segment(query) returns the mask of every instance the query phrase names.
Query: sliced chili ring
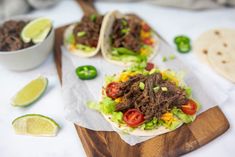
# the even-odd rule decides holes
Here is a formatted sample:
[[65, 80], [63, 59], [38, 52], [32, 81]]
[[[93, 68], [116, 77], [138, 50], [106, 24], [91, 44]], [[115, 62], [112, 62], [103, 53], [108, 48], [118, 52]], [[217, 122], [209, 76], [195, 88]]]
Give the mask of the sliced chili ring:
[[76, 68], [76, 73], [78, 77], [82, 80], [87, 80], [94, 79], [97, 75], [97, 71], [95, 67], [91, 65], [83, 65], [85, 66], [80, 66]]
[[181, 53], [187, 53], [191, 50], [191, 46], [190, 43], [184, 43], [182, 42], [177, 45], [177, 50]]
[[186, 36], [182, 35], [178, 36], [177, 35], [174, 39], [175, 44], [178, 45], [178, 44], [183, 42], [184, 43], [190, 43], [190, 38]]

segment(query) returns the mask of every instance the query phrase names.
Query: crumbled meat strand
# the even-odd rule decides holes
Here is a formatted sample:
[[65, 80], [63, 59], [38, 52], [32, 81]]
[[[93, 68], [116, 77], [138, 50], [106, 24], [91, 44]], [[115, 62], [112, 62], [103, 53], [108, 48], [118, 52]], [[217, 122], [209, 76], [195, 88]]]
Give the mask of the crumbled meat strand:
[[[116, 110], [119, 111], [127, 109], [133, 106], [134, 105], [132, 101], [138, 97], [141, 93], [141, 90], [139, 88], [139, 82], [141, 82], [145, 80], [145, 77], [142, 75], [138, 75], [131, 77], [128, 81], [121, 84], [120, 90], [122, 94], [119, 95], [123, 96], [123, 102], [118, 104], [116, 107]], [[129, 99], [132, 97], [134, 99]], [[132, 91], [134, 92], [129, 92]]]
[[[162, 79], [162, 75], [160, 73], [156, 73], [148, 76], [140, 75], [138, 75], [131, 78], [126, 82], [121, 84], [124, 88], [123, 87], [123, 92], [124, 92], [122, 97], [123, 101], [120, 103], [116, 105], [116, 111], [124, 111], [130, 108], [135, 108], [145, 115], [145, 120], [150, 120], [154, 117], [159, 118], [166, 112], [171, 110], [174, 106], [179, 107], [184, 104], [188, 101], [185, 90], [177, 86], [168, 80], [164, 80]], [[139, 84], [140, 82], [144, 82], [145, 86], [144, 90], [143, 91], [139, 88]], [[153, 88], [157, 86], [160, 88], [157, 92], [153, 90], [155, 89]], [[162, 92], [161, 87], [166, 87], [168, 91], [163, 91]]]
[[[103, 16], [98, 15], [94, 15], [97, 17], [92, 20], [91, 15], [84, 15], [82, 19], [76, 26], [73, 32], [74, 36], [75, 36], [75, 40], [77, 44], [81, 44], [92, 47], [96, 47], [98, 43], [101, 26], [102, 24]], [[78, 34], [78, 32], [85, 32], [85, 35], [80, 37], [76, 34]]]
[[21, 32], [24, 27], [27, 23], [23, 21], [19, 21], [9, 20], [11, 21], [6, 21], [0, 28], [0, 51], [13, 51], [29, 47], [33, 45], [33, 43], [32, 42], [28, 43], [24, 43], [20, 37]]
[[138, 52], [141, 46], [140, 36], [141, 26], [140, 22], [138, 22], [132, 18], [128, 19], [128, 20], [123, 18], [121, 19], [116, 19], [113, 25], [113, 31], [111, 36], [112, 40], [113, 47], [117, 48], [120, 47], [124, 47], [136, 52]]

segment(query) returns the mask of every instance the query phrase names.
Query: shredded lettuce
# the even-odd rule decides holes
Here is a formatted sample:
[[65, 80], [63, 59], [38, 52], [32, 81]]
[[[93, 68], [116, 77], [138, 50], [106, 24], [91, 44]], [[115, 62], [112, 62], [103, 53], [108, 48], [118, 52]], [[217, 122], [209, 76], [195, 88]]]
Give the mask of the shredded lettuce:
[[124, 62], [133, 62], [140, 63], [144, 61], [147, 61], [147, 57], [145, 56], [143, 56], [138, 53], [128, 49], [124, 47], [115, 48], [113, 47], [111, 52], [112, 56], [111, 54], [111, 59], [116, 60], [120, 60]]
[[184, 113], [183, 112], [181, 109], [175, 108], [174, 109], [173, 108], [171, 112], [177, 117], [185, 123], [191, 123], [193, 120], [194, 122], [195, 116], [188, 115]]
[[69, 35], [66, 40], [66, 43], [69, 44], [74, 44], [75, 43], [75, 39], [73, 34], [69, 34]]
[[149, 53], [149, 55], [152, 51], [153, 53], [153, 47], [145, 44], [144, 45], [143, 43], [142, 48], [146, 49]]
[[127, 69], [127, 71], [140, 72], [144, 72], [145, 70], [145, 68], [147, 64], [146, 60], [144, 60], [144, 61], [138, 64], [134, 64]]
[[93, 101], [88, 101], [87, 104], [86, 104], [88, 108], [95, 110], [100, 111], [100, 107], [98, 103]]
[[123, 123], [123, 113], [121, 112], [113, 112], [112, 115], [111, 120], [114, 122], [119, 123]]
[[86, 105], [87, 105], [88, 108], [96, 110], [103, 113], [104, 114], [113, 114], [115, 110], [115, 108], [116, 102], [112, 100], [112, 99], [108, 97], [104, 97], [99, 103], [97, 103], [93, 101], [88, 101]]
[[99, 106], [100, 104], [100, 111], [105, 114], [112, 114], [115, 110], [115, 108], [116, 102], [112, 100], [112, 99], [108, 97], [104, 97], [100, 103]]
[[192, 93], [192, 89], [190, 87], [186, 86], [184, 87], [186, 94], [186, 95], [188, 98], [191, 97]]
[[150, 72], [149, 70], [149, 75], [156, 73], [159, 73], [161, 71], [159, 69], [155, 68], [153, 68]]
[[144, 130], [151, 130], [157, 128], [159, 124], [158, 123], [157, 117], [156, 119], [155, 116], [152, 120], [145, 123], [140, 126], [141, 129]]
[[168, 129], [173, 130], [177, 128], [181, 123], [182, 125], [182, 123], [179, 119], [175, 118], [174, 121], [168, 122], [166, 122], [162, 120], [158, 120], [158, 119], [154, 117], [151, 121], [145, 123], [140, 126], [140, 129], [145, 130], [152, 130], [157, 128], [161, 126], [163, 126], [167, 128]]
[[79, 44], [78, 45], [77, 43], [76, 48], [86, 52], [90, 52], [95, 50], [95, 48], [94, 47], [90, 47], [85, 45]]
[[105, 78], [105, 85], [109, 84], [110, 83], [115, 81], [115, 76], [113, 75], [106, 75]]
[[145, 57], [139, 55], [135, 55], [123, 54], [119, 55], [121, 54], [116, 54], [118, 55], [113, 55], [112, 54], [111, 59], [120, 61], [120, 60], [124, 62], [132, 62], [141, 63], [144, 59], [145, 61]]
[[117, 55], [125, 55], [123, 54], [128, 55], [133, 55], [134, 56], [139, 55], [137, 53], [124, 47], [114, 48], [113, 46], [112, 50], [112, 54]]
[[167, 128], [171, 130], [174, 130], [181, 124], [183, 123], [178, 119], [175, 120], [170, 123], [170, 126], [169, 124]]

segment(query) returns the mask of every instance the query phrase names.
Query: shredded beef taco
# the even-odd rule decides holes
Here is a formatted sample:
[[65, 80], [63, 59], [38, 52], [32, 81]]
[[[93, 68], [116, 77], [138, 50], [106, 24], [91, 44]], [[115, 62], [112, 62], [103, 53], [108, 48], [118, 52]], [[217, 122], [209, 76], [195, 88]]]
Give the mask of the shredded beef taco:
[[144, 60], [149, 60], [157, 53], [159, 46], [158, 38], [157, 37], [147, 23], [136, 18], [132, 16], [123, 15], [117, 11], [109, 12], [105, 17], [105, 21], [103, 29], [102, 36], [101, 50], [103, 55], [105, 59], [113, 63], [120, 65], [124, 65], [128, 66], [134, 63], [141, 62]]
[[159, 135], [176, 129], [185, 123], [190, 123], [195, 120], [197, 111], [200, 109], [199, 105], [191, 96], [191, 90], [175, 72], [169, 70], [161, 71], [158, 69], [152, 69], [150, 72], [143, 69], [136, 69], [131, 68], [120, 73], [121, 74], [106, 77], [106, 82], [103, 89], [102, 98], [98, 105], [91, 102], [87, 103], [90, 108], [94, 108], [101, 112], [107, 121], [111, 123], [115, 130], [123, 131], [130, 134], [138, 136], [148, 136]]
[[90, 57], [96, 55], [100, 49], [101, 37], [101, 29], [103, 21], [103, 16], [101, 15], [95, 14], [92, 14], [88, 15], [84, 15], [79, 23], [72, 25], [71, 25], [65, 30], [64, 37], [64, 44], [67, 49], [72, 53], [82, 57]]

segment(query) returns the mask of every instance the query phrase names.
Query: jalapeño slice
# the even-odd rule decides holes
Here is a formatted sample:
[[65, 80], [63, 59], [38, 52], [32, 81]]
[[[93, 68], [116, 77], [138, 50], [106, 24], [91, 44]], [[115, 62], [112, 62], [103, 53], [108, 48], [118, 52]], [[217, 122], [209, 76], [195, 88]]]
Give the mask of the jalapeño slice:
[[178, 45], [178, 44], [183, 42], [184, 43], [190, 43], [190, 38], [184, 35], [179, 35], [181, 36], [176, 36], [174, 39], [175, 44]]
[[82, 80], [89, 80], [94, 79], [97, 75], [97, 71], [95, 67], [91, 65], [83, 65], [85, 66], [80, 66], [76, 68], [76, 73], [78, 77]]

